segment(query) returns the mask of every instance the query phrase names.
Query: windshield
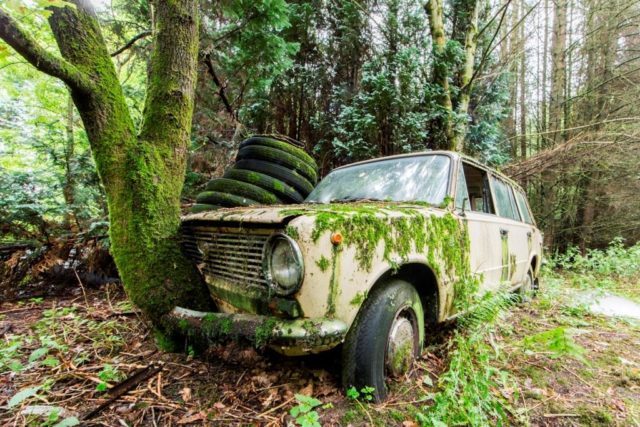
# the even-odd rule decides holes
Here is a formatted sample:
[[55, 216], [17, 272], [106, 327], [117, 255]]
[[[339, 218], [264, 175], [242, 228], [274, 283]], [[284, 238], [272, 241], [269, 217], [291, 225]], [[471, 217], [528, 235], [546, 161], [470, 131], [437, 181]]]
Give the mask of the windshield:
[[345, 201], [368, 200], [397, 201], [419, 201], [437, 205], [442, 203], [447, 193], [450, 164], [449, 156], [439, 155], [423, 155], [413, 157], [397, 158], [372, 162], [336, 170], [323, 179], [308, 197], [305, 202], [314, 203], [327, 203]]

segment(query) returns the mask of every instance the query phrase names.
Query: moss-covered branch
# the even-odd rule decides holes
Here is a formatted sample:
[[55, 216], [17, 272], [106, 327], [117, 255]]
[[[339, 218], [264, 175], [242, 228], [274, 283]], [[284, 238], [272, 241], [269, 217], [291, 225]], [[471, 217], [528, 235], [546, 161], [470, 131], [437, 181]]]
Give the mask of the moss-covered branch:
[[80, 71], [73, 65], [64, 59], [52, 54], [42, 47], [25, 31], [20, 26], [17, 21], [2, 9], [0, 9], [0, 37], [31, 64], [39, 70], [47, 74], [60, 79], [75, 90], [86, 94], [90, 93], [93, 88], [92, 83], [88, 76]]

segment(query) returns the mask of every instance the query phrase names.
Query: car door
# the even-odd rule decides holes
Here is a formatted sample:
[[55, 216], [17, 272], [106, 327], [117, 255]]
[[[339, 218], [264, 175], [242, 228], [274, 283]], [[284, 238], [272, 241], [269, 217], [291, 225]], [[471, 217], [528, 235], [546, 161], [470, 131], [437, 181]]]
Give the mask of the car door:
[[458, 167], [457, 175], [455, 204], [457, 213], [467, 225], [470, 242], [470, 257], [471, 271], [481, 277], [480, 294], [495, 289], [499, 286], [503, 272], [502, 237], [500, 233], [502, 219], [494, 214], [493, 200], [489, 183], [489, 176], [487, 170], [460, 160]]
[[523, 280], [527, 271], [529, 262], [529, 254], [528, 243], [530, 239], [531, 227], [522, 221], [513, 190], [512, 185], [500, 177], [492, 173], [491, 178], [491, 184], [496, 206], [496, 212], [501, 221], [499, 232], [501, 237], [502, 263], [503, 267], [500, 282], [504, 286], [517, 287]]

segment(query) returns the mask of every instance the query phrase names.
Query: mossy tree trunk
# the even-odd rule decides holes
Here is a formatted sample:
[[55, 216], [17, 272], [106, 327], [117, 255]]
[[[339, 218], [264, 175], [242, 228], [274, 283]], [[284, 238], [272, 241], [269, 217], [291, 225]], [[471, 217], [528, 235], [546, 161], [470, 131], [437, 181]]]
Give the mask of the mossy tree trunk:
[[[451, 13], [455, 16], [451, 39], [460, 44], [464, 52], [461, 64], [456, 71], [448, 58], [447, 46], [450, 40], [447, 36], [444, 15], [444, 0], [429, 0], [425, 5], [431, 34], [433, 55], [432, 82], [440, 87], [439, 105], [445, 113], [439, 124], [445, 137], [444, 141], [438, 142], [438, 148], [459, 151], [463, 151], [468, 122], [467, 118], [474, 78], [478, 72], [475, 63], [475, 57], [477, 48], [479, 0], [465, 0], [454, 2], [454, 9]], [[450, 80], [454, 82], [455, 88], [452, 88]]]
[[128, 296], [154, 322], [177, 305], [203, 309], [211, 304], [206, 290], [193, 266], [181, 255], [177, 236], [180, 212], [180, 196], [184, 179], [194, 100], [198, 46], [198, 0], [154, 1], [154, 46], [149, 65], [147, 91], [142, 128], [138, 134], [126, 104], [123, 92], [93, 9], [89, 0], [75, 0], [76, 8], [54, 8], [49, 21], [63, 58], [45, 51], [14, 20], [0, 9], [0, 37], [40, 70], [64, 81], [69, 87], [89, 138], [96, 165], [107, 196], [110, 224], [111, 249]]

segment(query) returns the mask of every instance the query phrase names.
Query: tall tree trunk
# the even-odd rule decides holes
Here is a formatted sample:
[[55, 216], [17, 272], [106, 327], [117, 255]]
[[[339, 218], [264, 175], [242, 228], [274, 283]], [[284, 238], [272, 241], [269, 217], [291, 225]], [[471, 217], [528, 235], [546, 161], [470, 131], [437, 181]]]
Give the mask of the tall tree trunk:
[[75, 182], [74, 159], [75, 149], [74, 126], [74, 106], [72, 98], [70, 94], [67, 102], [66, 123], [65, 129], [66, 136], [64, 152], [65, 170], [65, 175], [63, 187], [63, 197], [65, 201], [66, 209], [64, 220], [65, 225], [71, 232], [75, 233], [79, 231], [79, 226], [77, 218], [75, 202]]
[[453, 107], [449, 85], [449, 77], [450, 71], [445, 57], [447, 41], [445, 31], [443, 12], [444, 5], [442, 0], [429, 0], [425, 6], [428, 17], [432, 41], [433, 59], [432, 79], [434, 83], [440, 86], [441, 90], [438, 102], [444, 113], [442, 127], [447, 140], [441, 148], [448, 149], [455, 149], [455, 139]]
[[[472, 88], [472, 80], [474, 73], [475, 57], [477, 46], [479, 2], [475, 0], [466, 2], [466, 9], [455, 11], [462, 17], [466, 18], [465, 26], [464, 59], [463, 66], [460, 70], [458, 76], [460, 91], [457, 101], [456, 113], [466, 117], [468, 114]], [[451, 144], [456, 151], [463, 151], [464, 147], [464, 139], [466, 135], [467, 127], [467, 119], [462, 126], [456, 126], [454, 140]]]
[[[524, 22], [520, 24], [520, 34], [519, 36], [520, 42], [520, 89], [520, 145], [521, 159], [526, 159], [527, 155], [527, 125], [526, 90], [526, 54], [525, 25]], [[525, 9], [525, 0], [521, 0], [520, 5], [520, 16], [524, 17], [526, 12]]]
[[549, 19], [548, 4], [549, 0], [544, 0], [544, 28], [542, 60], [541, 97], [540, 126], [540, 132], [542, 135], [542, 142], [541, 146], [544, 148], [548, 145], [546, 132], [548, 128], [547, 100], [547, 87], [548, 77], [547, 73], [548, 63], [548, 31], [549, 27], [548, 23]]
[[430, 28], [434, 56], [433, 60], [432, 81], [441, 88], [438, 102], [444, 113], [441, 126], [446, 139], [438, 148], [460, 151], [464, 151], [464, 140], [467, 129], [467, 121], [458, 124], [456, 117], [464, 117], [468, 116], [470, 98], [473, 86], [474, 69], [477, 46], [479, 2], [475, 0], [469, 0], [458, 3], [453, 13], [455, 20], [452, 36], [464, 46], [464, 60], [455, 77], [458, 88], [457, 95], [453, 96], [449, 82], [452, 73], [451, 66], [445, 56], [447, 43], [443, 12], [444, 5], [442, 0], [429, 0], [425, 6]]
[[138, 136], [96, 17], [89, 0], [75, 0], [76, 8], [54, 8], [49, 21], [63, 58], [58, 58], [43, 49], [10, 17], [0, 9], [0, 36], [40, 70], [62, 79], [71, 89], [74, 102], [84, 123], [98, 171], [106, 193], [109, 210], [111, 249], [128, 297], [152, 319], [156, 320], [177, 305], [205, 308], [210, 305], [210, 299], [194, 267], [181, 255], [177, 233], [180, 221], [180, 196], [183, 185], [193, 109], [198, 47], [198, 0], [154, 1], [155, 21], [154, 46], [149, 65], [147, 91], [142, 128]]
[[550, 143], [554, 145], [561, 141], [563, 126], [562, 120], [564, 115], [563, 106], [565, 99], [566, 75], [566, 38], [567, 16], [567, 0], [556, 0], [553, 26], [552, 51], [551, 89], [549, 99], [549, 121]]
[[[518, 156], [517, 117], [517, 109], [518, 105], [517, 100], [519, 75], [518, 74], [518, 68], [517, 53], [520, 47], [519, 35], [520, 31], [513, 30], [508, 40], [507, 59], [509, 66], [509, 93], [508, 108], [509, 114], [505, 121], [506, 134], [508, 135], [510, 142], [510, 154], [512, 159], [516, 160]], [[514, 3], [510, 15], [511, 21], [510, 28], [515, 29], [518, 24], [519, 18], [519, 12], [518, 5]]]

